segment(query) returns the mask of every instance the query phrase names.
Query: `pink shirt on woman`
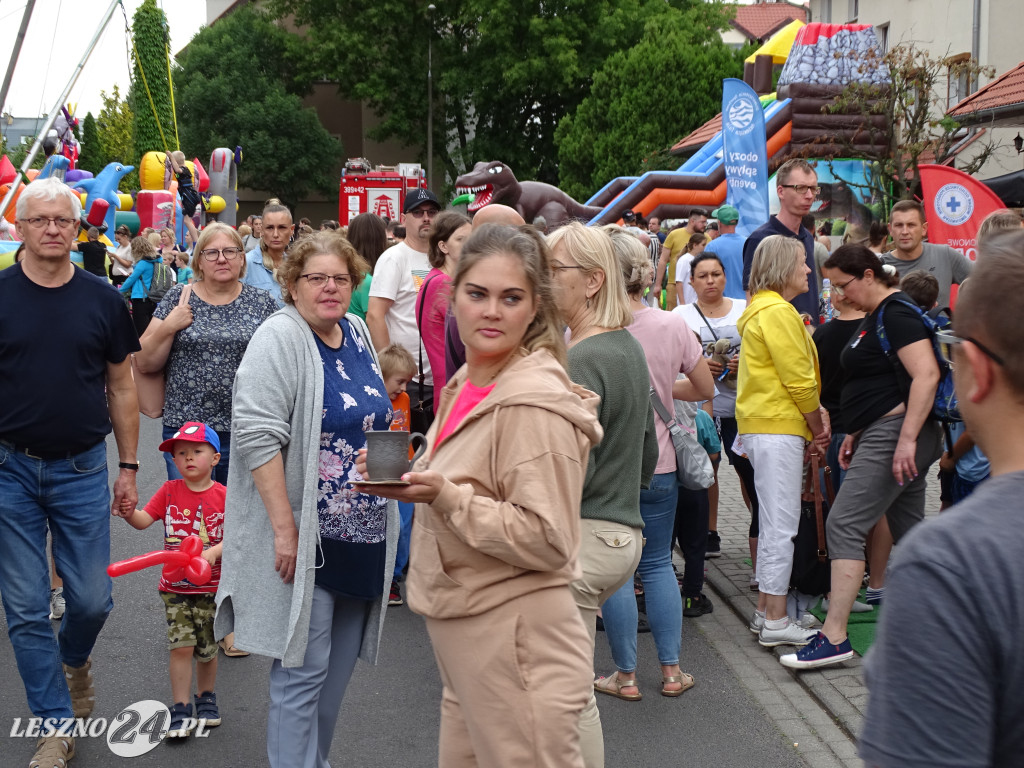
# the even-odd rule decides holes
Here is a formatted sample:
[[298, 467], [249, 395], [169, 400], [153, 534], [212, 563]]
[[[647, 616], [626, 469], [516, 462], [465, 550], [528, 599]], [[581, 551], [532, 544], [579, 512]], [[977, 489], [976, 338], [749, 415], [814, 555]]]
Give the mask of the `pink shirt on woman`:
[[[651, 383], [670, 414], [674, 412], [671, 390], [679, 372], [686, 374], [693, 370], [702, 358], [702, 348], [692, 330], [680, 315], [652, 308], [633, 311], [633, 322], [627, 329], [640, 343], [647, 359]], [[659, 448], [659, 459], [655, 470], [656, 474], [674, 472], [676, 468], [675, 453], [668, 430], [661, 418], [655, 413], [655, 422]]]
[[425, 278], [416, 300], [416, 316], [423, 347], [428, 359], [430, 369], [434, 375], [434, 411], [438, 410], [440, 392], [446, 382], [444, 378], [445, 366], [445, 317], [449, 303], [451, 278], [439, 269], [433, 267]]

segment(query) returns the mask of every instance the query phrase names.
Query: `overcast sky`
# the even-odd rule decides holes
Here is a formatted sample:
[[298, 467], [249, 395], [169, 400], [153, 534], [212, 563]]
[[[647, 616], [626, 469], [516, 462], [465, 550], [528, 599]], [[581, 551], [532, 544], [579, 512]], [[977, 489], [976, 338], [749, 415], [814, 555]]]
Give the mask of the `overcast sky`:
[[[49, 111], [68, 83], [109, 5], [111, 0], [37, 0], [6, 101], [1, 110], [16, 117], [35, 117]], [[67, 100], [77, 105], [76, 114], [81, 121], [89, 110], [97, 115], [102, 105], [100, 91], [110, 92], [116, 83], [126, 95], [130, 81], [128, 58], [130, 49], [126, 48], [125, 19], [119, 6], [115, 11]], [[156, 0], [167, 15], [170, 27], [172, 56], [187, 44], [205, 22], [206, 0]], [[0, 0], [0, 71], [6, 72], [26, 4], [25, 0]], [[123, 0], [129, 21], [142, 0]]]

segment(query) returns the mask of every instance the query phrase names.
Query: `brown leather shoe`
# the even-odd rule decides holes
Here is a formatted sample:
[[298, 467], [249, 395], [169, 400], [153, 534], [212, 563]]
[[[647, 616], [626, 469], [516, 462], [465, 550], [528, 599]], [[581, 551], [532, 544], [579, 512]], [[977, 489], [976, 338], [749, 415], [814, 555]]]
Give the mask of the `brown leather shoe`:
[[70, 694], [73, 713], [76, 718], [88, 718], [93, 711], [95, 700], [93, 677], [91, 673], [91, 657], [83, 666], [75, 668], [64, 664], [63, 669]]

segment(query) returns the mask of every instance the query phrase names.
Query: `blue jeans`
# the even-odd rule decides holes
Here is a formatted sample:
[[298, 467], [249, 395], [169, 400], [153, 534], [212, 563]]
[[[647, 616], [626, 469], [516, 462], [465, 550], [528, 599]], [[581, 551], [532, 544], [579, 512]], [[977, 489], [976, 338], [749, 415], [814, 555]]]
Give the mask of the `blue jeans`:
[[[111, 597], [112, 582], [105, 570], [110, 561], [110, 494], [104, 441], [68, 459], [40, 460], [15, 452], [12, 445], [0, 441], [0, 589], [10, 637], [30, 708], [35, 717], [72, 718], [71, 700], [60, 662], [76, 668], [86, 663], [113, 604]], [[46, 548], [47, 529], [52, 535], [52, 551], [57, 573], [63, 578], [66, 609], [56, 640], [48, 617], [50, 580]]]
[[[648, 617], [661, 665], [678, 664], [682, 629], [682, 599], [672, 566], [671, 551], [678, 491], [675, 472], [655, 475], [649, 489], [640, 491], [640, 511], [645, 526], [643, 532], [646, 540], [637, 570], [643, 583]], [[604, 602], [602, 613], [606, 633], [616, 667], [624, 673], [634, 672], [637, 664], [637, 625], [638, 613], [633, 584], [631, 579]]]
[[393, 579], [400, 579], [409, 561], [409, 556], [414, 504], [410, 503], [398, 502], [398, 508], [401, 525], [398, 540]]
[[[230, 452], [231, 432], [216, 430], [221, 443], [221, 457], [219, 463], [213, 468], [212, 477], [214, 481], [226, 485], [227, 481]], [[182, 479], [182, 477], [173, 461], [172, 455], [168, 452], [161, 452], [166, 464], [168, 480]], [[181, 426], [168, 426], [165, 422], [162, 432], [162, 441], [171, 438]]]

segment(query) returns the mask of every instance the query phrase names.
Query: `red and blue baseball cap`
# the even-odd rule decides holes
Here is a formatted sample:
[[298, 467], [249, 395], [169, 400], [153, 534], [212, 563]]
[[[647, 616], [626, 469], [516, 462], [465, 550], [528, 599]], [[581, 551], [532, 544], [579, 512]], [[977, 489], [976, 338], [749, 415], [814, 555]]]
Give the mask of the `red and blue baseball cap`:
[[214, 430], [204, 423], [198, 422], [187, 422], [170, 438], [162, 442], [159, 446], [159, 450], [163, 452], [173, 452], [175, 441], [205, 442], [210, 444], [214, 449], [216, 453], [220, 453], [221, 449], [219, 436]]

